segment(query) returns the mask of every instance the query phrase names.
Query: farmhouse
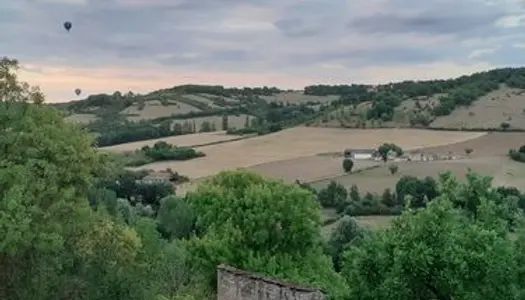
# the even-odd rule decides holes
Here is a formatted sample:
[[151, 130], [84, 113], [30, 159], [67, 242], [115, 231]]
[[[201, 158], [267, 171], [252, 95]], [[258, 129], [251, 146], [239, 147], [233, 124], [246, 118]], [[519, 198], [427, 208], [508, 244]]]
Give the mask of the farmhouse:
[[360, 160], [361, 159], [369, 159], [373, 158], [376, 152], [376, 149], [345, 149], [344, 154], [345, 157], [349, 157], [351, 158]]

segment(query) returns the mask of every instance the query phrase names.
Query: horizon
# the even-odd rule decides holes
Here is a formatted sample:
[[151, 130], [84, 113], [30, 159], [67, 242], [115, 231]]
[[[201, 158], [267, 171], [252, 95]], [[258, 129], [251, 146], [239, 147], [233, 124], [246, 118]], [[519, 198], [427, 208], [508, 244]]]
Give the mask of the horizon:
[[[258, 1], [248, 4], [238, 0], [229, 0], [219, 5], [209, 0], [148, 1], [96, 0], [37, 0], [0, 3], [0, 31], [7, 43], [0, 45], [2, 55], [19, 60], [22, 67], [19, 72], [21, 79], [42, 89], [49, 104], [83, 99], [89, 94], [110, 93], [116, 91], [142, 93], [184, 84], [219, 85], [234, 87], [276, 86], [280, 88], [297, 90], [313, 84], [380, 84], [409, 80], [447, 79], [497, 68], [525, 65], [521, 53], [525, 45], [525, 33], [521, 30], [525, 19], [525, 9], [519, 0], [503, 0], [496, 3], [482, 0], [444, 1], [369, 0], [365, 1], [276, 0]], [[73, 27], [69, 33], [63, 27], [64, 21], [72, 21]], [[83, 89], [78, 98], [74, 93], [75, 88]]]

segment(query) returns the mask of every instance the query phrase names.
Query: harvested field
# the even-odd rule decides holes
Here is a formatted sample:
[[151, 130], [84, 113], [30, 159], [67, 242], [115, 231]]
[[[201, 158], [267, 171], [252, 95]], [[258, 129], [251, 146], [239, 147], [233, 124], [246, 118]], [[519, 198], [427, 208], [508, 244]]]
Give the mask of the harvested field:
[[[195, 124], [197, 131], [201, 128], [202, 123], [206, 122], [210, 122], [215, 125], [216, 130], [222, 130], [222, 116], [210, 116], [208, 117], [201, 117], [181, 120], [177, 120], [173, 121], [172, 125], [177, 124], [177, 123], [182, 125], [183, 123], [188, 121], [191, 122], [195, 122]], [[245, 126], [247, 116], [250, 123], [254, 116], [250, 116], [241, 114], [240, 116], [230, 115], [228, 117], [228, 127], [231, 128], [237, 128], [237, 129], [246, 127]]]
[[339, 99], [339, 96], [334, 95], [330, 96], [317, 96], [305, 95], [301, 92], [284, 92], [271, 96], [262, 96], [263, 99], [269, 102], [287, 103], [294, 104], [305, 104], [308, 102], [319, 102], [325, 104]]
[[122, 114], [138, 115], [136, 116], [128, 116], [127, 118], [133, 121], [155, 119], [155, 118], [166, 117], [174, 115], [186, 114], [190, 112], [196, 112], [200, 111], [199, 109], [190, 105], [183, 103], [179, 103], [175, 104], [172, 100], [169, 106], [165, 106], [161, 105], [159, 101], [146, 101], [144, 109], [140, 110], [138, 109], [138, 105], [134, 105], [123, 110], [121, 113]]
[[[377, 230], [384, 229], [391, 225], [391, 223], [397, 216], [357, 216], [352, 218], [361, 226], [367, 228], [371, 230]], [[339, 224], [339, 220], [333, 223], [322, 227], [321, 232], [323, 237], [326, 239], [330, 238], [331, 234], [338, 225]]]
[[518, 148], [525, 143], [525, 132], [491, 132], [478, 138], [443, 146], [424, 149], [425, 152], [446, 153], [450, 151], [454, 153], [463, 154], [467, 148], [473, 149], [473, 152], [471, 156], [475, 157], [482, 156], [507, 156], [509, 148]]
[[[294, 159], [267, 163], [250, 167], [247, 169], [272, 178], [281, 179], [286, 182], [291, 183], [295, 182], [295, 180], [299, 180], [302, 182], [307, 182], [340, 176], [345, 174], [342, 168], [342, 157], [316, 156], [310, 156]], [[353, 169], [354, 171], [378, 165], [382, 164], [375, 161], [359, 160], [355, 160]]]
[[363, 171], [359, 173], [351, 174], [311, 183], [314, 188], [322, 188], [326, 186], [333, 180], [348, 188], [355, 184], [359, 188], [361, 193], [367, 192], [381, 194], [387, 188], [395, 189], [396, 184], [400, 178], [407, 175], [422, 178], [428, 176], [436, 178], [441, 172], [451, 171], [459, 179], [463, 180], [470, 167], [474, 172], [486, 175], [495, 174], [501, 168], [501, 159], [479, 158], [475, 159], [447, 160], [442, 161], [398, 163], [399, 171], [395, 175], [391, 175], [387, 166]]
[[66, 116], [66, 120], [78, 123], [86, 124], [90, 122], [95, 121], [97, 118], [97, 116], [93, 114], [74, 114], [67, 117]]
[[231, 140], [240, 138], [242, 136], [232, 135], [228, 135], [222, 131], [217, 132], [213, 132], [192, 134], [168, 137], [136, 142], [122, 144], [106, 147], [102, 147], [98, 149], [102, 150], [116, 152], [125, 152], [134, 151], [137, 149], [147, 145], [151, 145], [150, 146], [159, 141], [163, 141], [177, 146], [192, 147], [199, 145], [218, 142]]
[[501, 123], [505, 122], [510, 124], [511, 128], [518, 128], [525, 129], [525, 93], [519, 89], [513, 89], [503, 86], [499, 90], [492, 92], [487, 95], [482, 97], [474, 102], [468, 107], [460, 107], [455, 109], [450, 115], [439, 117], [431, 124], [432, 127], [459, 128], [499, 128]]
[[[297, 127], [272, 134], [239, 141], [197, 148], [205, 153], [207, 157], [182, 162], [176, 161], [149, 164], [143, 167], [148, 169], [163, 170], [169, 167], [191, 178], [203, 177], [213, 175], [223, 170], [229, 170], [239, 168], [244, 168], [261, 164], [292, 159], [309, 156], [314, 156], [319, 153], [340, 152], [347, 148], [374, 148], [385, 142], [393, 142], [405, 149], [422, 148], [450, 144], [475, 138], [484, 135], [484, 133], [464, 132], [450, 132], [407, 129], [392, 129], [360, 130], [332, 128]], [[315, 166], [310, 172], [316, 173]]]

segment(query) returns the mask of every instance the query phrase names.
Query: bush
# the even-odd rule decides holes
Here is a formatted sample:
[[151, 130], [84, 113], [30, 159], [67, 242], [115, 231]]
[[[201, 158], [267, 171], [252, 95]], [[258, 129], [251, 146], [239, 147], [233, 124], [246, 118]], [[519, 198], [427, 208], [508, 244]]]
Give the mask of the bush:
[[343, 168], [346, 173], [350, 173], [351, 172], [354, 165], [354, 162], [350, 159], [347, 158], [343, 160], [343, 165], [342, 163]]
[[158, 141], [160, 142], [155, 143], [153, 147], [145, 146], [140, 150], [145, 155], [155, 161], [176, 160], [187, 160], [199, 157], [205, 156], [205, 154], [194, 149], [186, 147], [179, 147], [171, 145], [163, 141]]

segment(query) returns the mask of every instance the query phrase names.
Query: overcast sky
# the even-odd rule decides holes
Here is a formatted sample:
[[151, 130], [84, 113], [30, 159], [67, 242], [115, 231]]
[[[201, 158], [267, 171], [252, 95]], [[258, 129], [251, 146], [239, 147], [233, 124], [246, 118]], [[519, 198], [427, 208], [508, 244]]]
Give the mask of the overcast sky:
[[[409, 79], [447, 78], [496, 67], [525, 65], [525, 31], [522, 24], [525, 20], [525, 7], [520, 0], [1, 0], [0, 5], [0, 54], [19, 59], [23, 67], [21, 78], [41, 87], [51, 103], [74, 99], [73, 90], [78, 87], [86, 94], [129, 90], [144, 92], [185, 83], [220, 84], [229, 86], [268, 85], [286, 88], [298, 88], [317, 83], [376, 83]], [[68, 34], [62, 26], [66, 20], [74, 24]]]

